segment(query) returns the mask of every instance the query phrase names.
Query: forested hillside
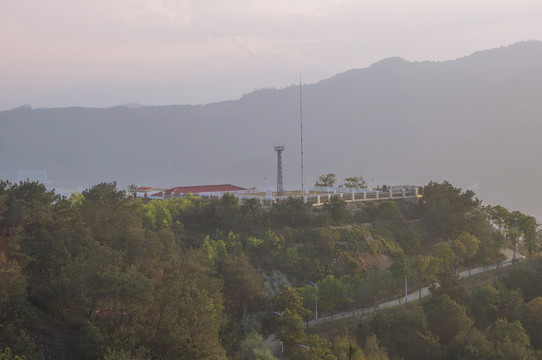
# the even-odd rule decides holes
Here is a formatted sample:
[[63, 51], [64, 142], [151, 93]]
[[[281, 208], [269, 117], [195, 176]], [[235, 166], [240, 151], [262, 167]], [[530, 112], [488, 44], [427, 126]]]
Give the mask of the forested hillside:
[[[0, 183], [0, 359], [240, 359], [275, 359], [263, 338], [274, 333], [283, 344], [287, 359], [352, 359], [524, 359], [542, 357], [542, 274], [536, 260], [541, 245], [535, 218], [500, 207], [484, 207], [472, 191], [463, 191], [446, 182], [427, 184], [419, 201], [376, 202], [354, 208], [336, 197], [317, 210], [293, 197], [279, 202], [270, 210], [263, 210], [257, 201], [251, 200], [240, 206], [233, 195], [210, 201], [192, 197], [175, 200], [143, 202], [116, 188], [116, 183], [103, 183], [65, 199], [38, 183]], [[313, 319], [317, 299], [319, 316], [372, 305], [402, 294], [406, 277], [411, 287], [440, 282], [426, 301], [391, 311], [378, 311], [375, 316], [327, 336], [305, 326], [306, 320]], [[521, 250], [529, 256], [525, 266], [516, 265], [504, 281], [469, 290], [454, 274], [459, 270], [502, 261], [501, 249], [513, 246], [521, 238]]]

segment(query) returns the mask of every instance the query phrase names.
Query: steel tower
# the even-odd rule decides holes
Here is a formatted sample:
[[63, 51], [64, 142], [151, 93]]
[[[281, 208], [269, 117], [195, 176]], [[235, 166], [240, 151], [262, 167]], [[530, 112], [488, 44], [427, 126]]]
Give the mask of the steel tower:
[[284, 151], [284, 145], [282, 144], [276, 144], [278, 145], [274, 145], [274, 149], [277, 153], [277, 196], [283, 196], [283, 186], [282, 165], [282, 151]]

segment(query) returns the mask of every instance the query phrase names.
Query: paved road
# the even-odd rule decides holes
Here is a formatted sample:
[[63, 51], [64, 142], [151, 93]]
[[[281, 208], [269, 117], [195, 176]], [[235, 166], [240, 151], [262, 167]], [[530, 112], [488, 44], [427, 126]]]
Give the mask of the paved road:
[[[381, 303], [377, 305], [346, 312], [336, 314], [332, 316], [334, 317], [328, 316], [317, 319], [319, 324], [335, 320], [348, 318], [376, 311], [377, 309], [398, 306], [404, 303], [405, 299], [404, 296], [393, 300]], [[506, 259], [499, 263], [476, 268], [470, 270], [470, 276], [499, 268], [513, 264], [513, 249], [504, 249], [503, 253], [506, 257]], [[274, 354], [278, 354], [280, 347], [280, 341], [274, 334], [270, 334], [265, 340], [266, 345], [272, 350]], [[415, 301], [420, 299], [420, 290], [416, 290], [408, 294], [408, 301]], [[430, 294], [428, 286], [421, 289], [421, 298], [425, 297]], [[469, 277], [469, 270], [459, 273], [460, 278]], [[312, 320], [308, 322], [308, 327], [314, 327], [316, 324], [316, 320]], [[520, 261], [524, 260], [524, 256], [520, 254]]]
[[[331, 316], [322, 317], [318, 319], [318, 324], [322, 323], [351, 317], [376, 311], [377, 309], [398, 306], [405, 303], [405, 298], [403, 295], [402, 297], [389, 301], [378, 304], [374, 306], [367, 307], [351, 311], [335, 314]], [[509, 249], [505, 249], [503, 252], [507, 259], [499, 263], [476, 268], [470, 270], [470, 276], [510, 265], [513, 263], [513, 250]], [[420, 290], [416, 290], [410, 293], [407, 296], [408, 301], [415, 301], [420, 299]], [[421, 298], [425, 297], [430, 294], [429, 287], [425, 287], [421, 289]], [[460, 278], [469, 277], [469, 270], [459, 273]], [[313, 327], [317, 324], [316, 320], [312, 320], [308, 322], [308, 327]], [[524, 256], [520, 255], [520, 260], [524, 260]]]

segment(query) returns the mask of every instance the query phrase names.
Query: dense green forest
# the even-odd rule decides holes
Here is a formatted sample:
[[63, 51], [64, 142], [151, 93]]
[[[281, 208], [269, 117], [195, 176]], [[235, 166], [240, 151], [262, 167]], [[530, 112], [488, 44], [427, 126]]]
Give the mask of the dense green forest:
[[[336, 198], [316, 209], [296, 197], [280, 201], [267, 211], [254, 199], [241, 204], [230, 194], [210, 201], [191, 196], [182, 199], [144, 202], [118, 190], [115, 183], [103, 183], [66, 199], [38, 184], [0, 182], [0, 359], [276, 359], [263, 339], [273, 333], [282, 341], [287, 359], [542, 359], [542, 267], [537, 259], [541, 243], [535, 218], [500, 206], [483, 206], [472, 191], [463, 191], [446, 182], [427, 184], [419, 201], [383, 201], [354, 206]], [[324, 335], [306, 324], [315, 317], [315, 301], [320, 315], [366, 307], [403, 294], [405, 277], [411, 285], [421, 287], [437, 282], [428, 298], [369, 316]], [[504, 260], [501, 250], [518, 245], [528, 260], [512, 267], [505, 277], [470, 289], [455, 274], [459, 271]]]

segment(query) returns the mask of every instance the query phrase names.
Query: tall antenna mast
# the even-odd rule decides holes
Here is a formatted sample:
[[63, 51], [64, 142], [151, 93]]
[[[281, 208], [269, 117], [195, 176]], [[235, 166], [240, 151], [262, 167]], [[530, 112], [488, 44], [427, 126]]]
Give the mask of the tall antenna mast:
[[301, 157], [301, 187], [302, 195], [303, 199], [305, 197], [304, 186], [304, 168], [303, 147], [303, 115], [302, 108], [303, 110], [302, 103], [302, 88], [301, 73], [300, 75], [300, 127], [301, 133], [300, 131]]

